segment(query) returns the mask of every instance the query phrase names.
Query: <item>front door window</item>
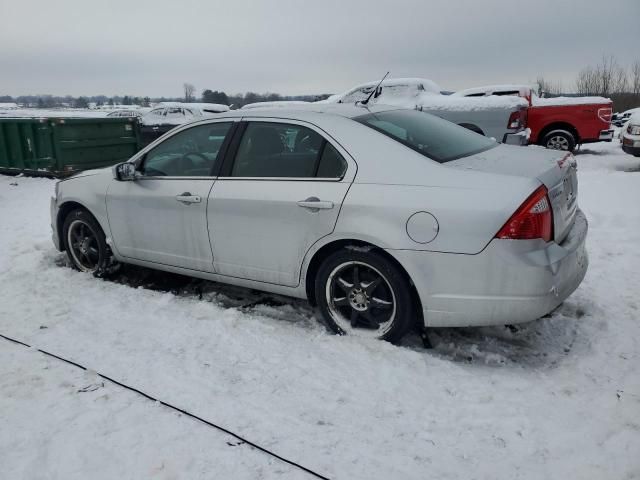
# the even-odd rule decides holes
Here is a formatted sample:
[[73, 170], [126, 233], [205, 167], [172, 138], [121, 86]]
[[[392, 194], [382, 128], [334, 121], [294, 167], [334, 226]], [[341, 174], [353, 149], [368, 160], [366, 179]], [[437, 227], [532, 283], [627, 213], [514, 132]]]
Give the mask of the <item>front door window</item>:
[[178, 133], [166, 140], [146, 154], [141, 170], [142, 176], [161, 177], [188, 177], [213, 176], [219, 162], [219, 154], [224, 140], [232, 124], [230, 121], [223, 123], [215, 123], [193, 127]]

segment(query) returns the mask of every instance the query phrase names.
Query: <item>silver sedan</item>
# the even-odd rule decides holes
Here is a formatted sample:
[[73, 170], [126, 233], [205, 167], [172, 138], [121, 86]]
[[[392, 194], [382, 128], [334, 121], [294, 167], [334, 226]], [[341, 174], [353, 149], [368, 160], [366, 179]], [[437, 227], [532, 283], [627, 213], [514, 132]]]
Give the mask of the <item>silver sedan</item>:
[[587, 221], [578, 207], [575, 160], [570, 153], [506, 146], [426, 113], [381, 106], [312, 105], [299, 108], [228, 112], [174, 129], [127, 161], [110, 169], [87, 171], [58, 183], [51, 205], [53, 240], [58, 249], [66, 251], [75, 269], [107, 276], [120, 262], [133, 264], [310, 300], [317, 306], [328, 326], [335, 332], [397, 341], [412, 327], [511, 324], [533, 320], [553, 310], [580, 285], [588, 265], [586, 250]]

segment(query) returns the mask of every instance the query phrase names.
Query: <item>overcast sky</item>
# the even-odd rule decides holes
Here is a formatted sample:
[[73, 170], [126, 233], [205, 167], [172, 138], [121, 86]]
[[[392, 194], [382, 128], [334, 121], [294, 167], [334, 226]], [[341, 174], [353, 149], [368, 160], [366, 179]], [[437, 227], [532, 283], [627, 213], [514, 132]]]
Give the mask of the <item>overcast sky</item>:
[[451, 90], [490, 83], [531, 83], [539, 74], [562, 83], [565, 90], [573, 90], [576, 73], [585, 66], [598, 63], [603, 54], [615, 54], [619, 63], [627, 66], [640, 58], [640, 0], [537, 0], [531, 1], [509, 0], [255, 0], [125, 0], [0, 0], [0, 95], [39, 94], [180, 96], [184, 82], [195, 84], [198, 93], [206, 88], [234, 93], [250, 91], [295, 94], [331, 93], [343, 91], [355, 84], [379, 78], [389, 69], [392, 76], [426, 77]]

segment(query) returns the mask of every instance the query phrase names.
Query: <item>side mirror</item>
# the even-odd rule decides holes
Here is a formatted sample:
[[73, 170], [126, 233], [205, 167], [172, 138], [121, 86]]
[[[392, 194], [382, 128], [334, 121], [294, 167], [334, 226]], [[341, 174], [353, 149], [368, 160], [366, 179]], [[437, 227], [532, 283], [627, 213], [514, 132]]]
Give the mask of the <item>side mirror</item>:
[[136, 166], [132, 163], [126, 162], [115, 165], [113, 169], [114, 173], [114, 178], [119, 181], [131, 181], [135, 180], [136, 176]]

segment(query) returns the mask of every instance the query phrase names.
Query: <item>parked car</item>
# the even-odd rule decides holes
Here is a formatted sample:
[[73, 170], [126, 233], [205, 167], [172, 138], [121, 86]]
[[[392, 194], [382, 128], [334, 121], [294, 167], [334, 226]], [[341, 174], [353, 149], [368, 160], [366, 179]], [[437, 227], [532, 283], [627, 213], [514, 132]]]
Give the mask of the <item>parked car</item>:
[[[432, 80], [417, 78], [392, 78], [382, 81], [381, 91], [375, 93], [370, 102], [380, 104], [393, 105], [412, 108], [438, 116], [483, 135], [494, 138], [500, 142], [520, 145], [527, 144], [529, 132], [525, 130], [527, 102], [516, 98], [499, 99], [493, 98], [478, 100], [468, 100], [441, 94], [441, 88]], [[352, 88], [344, 93], [332, 96], [318, 103], [335, 103], [354, 104], [367, 98], [379, 82], [368, 82]]]
[[51, 222], [55, 247], [66, 251], [72, 265], [80, 271], [106, 275], [117, 261], [302, 298], [318, 305], [327, 324], [336, 332], [398, 341], [410, 327], [510, 324], [534, 320], [553, 310], [578, 287], [587, 270], [587, 220], [578, 207], [575, 160], [571, 154], [503, 145], [437, 117], [413, 110], [381, 106], [316, 105], [315, 109], [257, 109], [253, 112], [237, 111], [179, 127], [159, 141], [142, 150], [129, 161], [108, 169], [86, 172], [58, 183], [51, 201]]
[[640, 158], [640, 109], [637, 113], [633, 114], [629, 117], [627, 122], [623, 127], [620, 133], [621, 144], [623, 151]]
[[138, 110], [118, 110], [111, 112], [106, 115], [108, 117], [122, 117], [137, 118], [141, 118], [144, 114], [145, 112]]
[[145, 114], [141, 119], [141, 134], [142, 140], [145, 145], [150, 143], [164, 134], [177, 126], [219, 113], [229, 111], [229, 107], [225, 105], [204, 103], [191, 103], [165, 102]]
[[629, 120], [631, 116], [637, 113], [640, 113], [640, 108], [634, 108], [621, 113], [615, 114], [615, 118], [612, 118], [612, 122], [615, 126], [619, 127], [623, 127]]
[[623, 114], [618, 112], [614, 112], [612, 115], [611, 121], [612, 125], [619, 127], [621, 127], [623, 123], [622, 118]]
[[493, 85], [462, 90], [451, 95], [458, 97], [518, 96], [526, 99], [529, 105], [527, 113], [527, 126], [531, 131], [529, 143], [542, 145], [548, 148], [569, 151], [573, 151], [577, 145], [601, 141], [612, 141], [614, 132], [611, 128], [612, 104], [611, 100], [601, 97], [571, 97], [539, 98], [535, 92], [530, 86], [522, 85]]

